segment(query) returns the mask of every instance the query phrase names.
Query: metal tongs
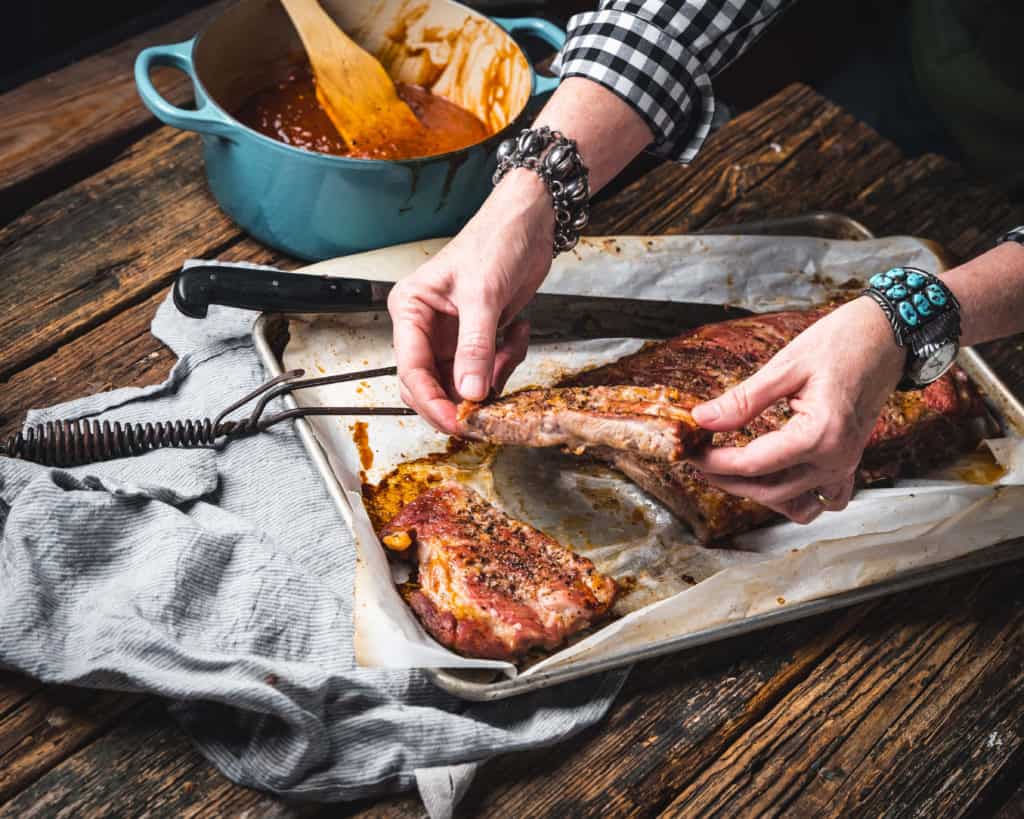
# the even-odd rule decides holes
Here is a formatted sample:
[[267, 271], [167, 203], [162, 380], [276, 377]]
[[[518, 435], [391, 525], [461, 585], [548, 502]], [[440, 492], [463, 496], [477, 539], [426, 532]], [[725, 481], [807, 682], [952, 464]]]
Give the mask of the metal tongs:
[[[395, 366], [303, 379], [304, 370], [298, 369], [286, 372], [268, 381], [229, 406], [214, 418], [122, 424], [118, 422], [91, 420], [58, 421], [39, 424], [17, 433], [0, 444], [0, 454], [49, 466], [67, 467], [137, 455], [161, 448], [223, 447], [230, 440], [262, 432], [283, 421], [310, 416], [406, 416], [415, 414], [413, 410], [403, 407], [320, 406], [298, 407], [263, 416], [268, 404], [276, 398], [302, 389], [352, 381], [396, 375]], [[228, 420], [227, 416], [258, 398], [249, 416], [236, 420]]]

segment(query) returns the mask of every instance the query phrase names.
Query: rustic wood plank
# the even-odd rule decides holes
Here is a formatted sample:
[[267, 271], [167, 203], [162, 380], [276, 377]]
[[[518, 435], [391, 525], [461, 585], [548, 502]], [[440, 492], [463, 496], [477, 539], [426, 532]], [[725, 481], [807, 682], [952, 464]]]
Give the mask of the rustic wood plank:
[[[138, 99], [132, 74], [135, 55], [148, 46], [177, 42], [193, 36], [207, 20], [229, 5], [229, 0], [221, 1], [127, 40], [110, 49], [84, 59], [0, 95], [0, 107], [5, 113], [4, 135], [0, 143], [0, 220], [64, 186], [71, 180], [102, 167], [127, 144], [159, 124]], [[181, 72], [161, 68], [152, 75], [157, 88], [174, 104], [185, 105], [192, 100], [191, 84]]]
[[982, 787], [1024, 740], [1018, 720], [1024, 703], [1024, 644], [1019, 640], [1024, 619], [1024, 566], [1017, 565], [892, 599], [891, 605], [879, 606], [825, 661], [675, 798], [662, 815], [685, 816], [719, 812], [725, 815], [863, 816], [892, 815], [958, 816], [975, 803]]
[[855, 208], [880, 231], [908, 233], [936, 240], [955, 256], [961, 259], [979, 253], [988, 248], [999, 231], [996, 226], [1018, 219], [1024, 211], [1024, 204], [1012, 205], [1000, 191], [976, 184], [964, 170], [943, 157], [929, 153], [901, 165], [897, 172], [885, 174], [857, 193]]
[[594, 208], [592, 223], [595, 233], [626, 229], [632, 232], [673, 233], [773, 216], [791, 216], [815, 210], [838, 210], [864, 222], [879, 235], [908, 234], [934, 239], [960, 259], [986, 250], [999, 227], [1024, 220], [1024, 205], [1012, 205], [1000, 191], [977, 185], [956, 165], [934, 154], [907, 161], [891, 143], [803, 85], [794, 85], [733, 121], [711, 137], [695, 163], [687, 167], [665, 163], [609, 201]]
[[7, 436], [21, 428], [24, 413], [30, 408], [48, 406], [82, 396], [125, 386], [143, 386], [159, 382], [167, 375], [175, 360], [173, 354], [151, 335], [149, 328], [156, 309], [167, 293], [166, 287], [139, 304], [131, 306], [98, 327], [60, 348], [52, 355], [12, 376], [4, 388], [4, 417], [0, 418], [0, 436]]
[[0, 671], [0, 719], [4, 719], [41, 688], [42, 684], [21, 674], [11, 671]]
[[[829, 155], [829, 147], [841, 144], [845, 136], [851, 145], [863, 142], [875, 148], [851, 154], [843, 177], [848, 182], [858, 172], [868, 182], [900, 160], [899, 150], [805, 86], [794, 85], [760, 106], [736, 118], [709, 139], [697, 160], [691, 166], [664, 164], [617, 195], [613, 200], [594, 207], [592, 218], [595, 232], [610, 232], [628, 223], [630, 233], [683, 233], [710, 224], [718, 224], [752, 218], [750, 208], [756, 208], [753, 219], [813, 210], [817, 187], [807, 182], [808, 175], [815, 179], [834, 166], [835, 158]], [[789, 181], [798, 177], [802, 183], [788, 186], [789, 198], [755, 196], [768, 179], [790, 167], [800, 168], [783, 176]], [[805, 198], [793, 206], [789, 201], [806, 187]], [[808, 165], [796, 165], [795, 158], [804, 158]]]
[[866, 763], [858, 769], [829, 806], [832, 815], [877, 815], [895, 804], [906, 815], [959, 816], [984, 808], [987, 794], [1002, 770], [1024, 755], [1024, 640], [1023, 571], [1019, 566], [994, 577], [978, 607], [976, 631], [949, 663], [937, 671], [928, 667], [919, 671], [935, 678], [880, 739]]
[[100, 693], [69, 687], [47, 687], [39, 691], [0, 720], [0, 803], [32, 782], [46, 770], [67, 757], [105, 731], [136, 704], [135, 698], [112, 692]]
[[241, 815], [249, 810], [251, 815], [265, 817], [301, 816], [301, 812], [259, 792], [234, 786], [222, 787], [227, 781], [194, 750], [184, 735], [170, 723], [162, 704], [148, 699], [143, 706], [126, 715], [112, 731], [76, 754], [0, 808], [0, 817], [87, 817], [130, 816], [175, 817]]
[[870, 607], [861, 608], [715, 644], [637, 665], [607, 718], [594, 729], [554, 748], [501, 758], [486, 765], [466, 798], [466, 815], [509, 816], [633, 816], [670, 801], [678, 791], [804, 677], [860, 622]]
[[236, 226], [219, 210], [207, 192], [201, 168], [198, 137], [163, 128], [132, 146], [110, 167], [37, 205], [0, 231], [0, 262], [5, 272], [5, 288], [0, 297], [0, 379], [6, 378], [134, 303], [144, 300], [169, 282], [183, 261], [190, 256], [219, 255], [242, 236]]
[[[141, 302], [130, 306], [103, 323], [63, 346], [44, 359], [14, 374], [4, 387], [4, 417], [0, 419], [0, 437], [18, 431], [27, 409], [48, 406], [82, 396], [121, 387], [154, 385], [165, 379], [175, 361], [173, 353], [151, 334], [150, 327], [157, 308], [167, 296], [169, 288], [164, 287]], [[222, 260], [287, 265], [291, 263], [288, 259], [250, 239], [244, 239], [218, 255]], [[0, 693], [4, 689], [0, 679]]]

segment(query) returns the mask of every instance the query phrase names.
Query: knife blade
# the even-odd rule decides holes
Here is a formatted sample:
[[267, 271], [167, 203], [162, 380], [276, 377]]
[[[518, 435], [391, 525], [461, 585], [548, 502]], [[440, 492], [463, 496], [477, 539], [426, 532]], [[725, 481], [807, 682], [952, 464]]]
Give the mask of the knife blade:
[[671, 338], [690, 328], [749, 315], [751, 311], [732, 306], [611, 297], [599, 297], [538, 293], [520, 315], [531, 323], [531, 338], [547, 340], [579, 340], [617, 337], [655, 339]]
[[[197, 264], [186, 268], [178, 276], [173, 287], [173, 301], [179, 312], [194, 318], [205, 317], [210, 306], [217, 305], [273, 313], [340, 313], [385, 310], [387, 295], [394, 283], [281, 271], [224, 264]], [[538, 293], [520, 315], [531, 323], [533, 337], [553, 340], [622, 337], [668, 338], [697, 325], [748, 315], [750, 311], [731, 306], [626, 298]]]

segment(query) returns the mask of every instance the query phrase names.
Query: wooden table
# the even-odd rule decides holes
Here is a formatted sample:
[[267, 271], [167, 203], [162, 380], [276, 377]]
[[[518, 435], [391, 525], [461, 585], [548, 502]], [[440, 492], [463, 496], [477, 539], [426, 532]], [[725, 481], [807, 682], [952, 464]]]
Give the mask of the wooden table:
[[[1024, 816], [1024, 562], [638, 666], [608, 717], [598, 726], [552, 749], [501, 758], [485, 766], [464, 803], [463, 813], [505, 816], [763, 815]], [[173, 358], [149, 333], [149, 324], [182, 260], [192, 256], [291, 264], [241, 233], [217, 208], [206, 192], [197, 138], [158, 126], [136, 99], [128, 66], [143, 45], [178, 40], [196, 31], [207, 9], [3, 95], [5, 141], [0, 148], [0, 265], [0, 370], [4, 434], [18, 427], [24, 410], [119, 386], [151, 384], [166, 376]], [[985, 248], [996, 230], [1024, 222], [1024, 210], [971, 181], [960, 169], [935, 155], [911, 159], [828, 101], [797, 84], [743, 115], [711, 139], [694, 167], [640, 165], [637, 179], [595, 206], [594, 233], [678, 233], [718, 224], [825, 209], [848, 213], [880, 233], [933, 237], [961, 259]], [[228, 783], [195, 752], [155, 699], [43, 685], [18, 674], [0, 672], [0, 816], [158, 816], [423, 815], [411, 794], [353, 805], [301, 808]], [[1024, 348], [1019, 337], [987, 346], [984, 353], [1006, 380], [1024, 394]], [[173, 100], [190, 97], [181, 75], [165, 74], [158, 83]]]

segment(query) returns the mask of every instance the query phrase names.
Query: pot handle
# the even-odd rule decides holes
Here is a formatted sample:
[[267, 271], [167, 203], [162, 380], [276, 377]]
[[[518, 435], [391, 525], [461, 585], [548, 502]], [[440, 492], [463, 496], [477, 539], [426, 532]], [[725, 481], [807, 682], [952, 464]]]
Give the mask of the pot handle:
[[[511, 34], [521, 31], [531, 34], [550, 45], [557, 51], [561, 49], [566, 39], [566, 33], [554, 24], [544, 19], [531, 17], [517, 18], [505, 18], [493, 17], [494, 22]], [[554, 90], [560, 83], [560, 77], [543, 77], [533, 71], [533, 84], [532, 95], [543, 94]]]
[[[221, 136], [229, 136], [234, 129], [233, 124], [219, 109], [206, 99], [198, 84], [191, 58], [193, 40], [173, 44], [151, 47], [144, 50], [136, 58], [134, 72], [138, 92], [144, 104], [162, 122], [180, 129]], [[197, 110], [187, 110], [174, 105], [167, 101], [152, 83], [150, 75], [152, 69], [158, 66], [174, 67], [186, 74], [192, 81], [198, 106]]]

